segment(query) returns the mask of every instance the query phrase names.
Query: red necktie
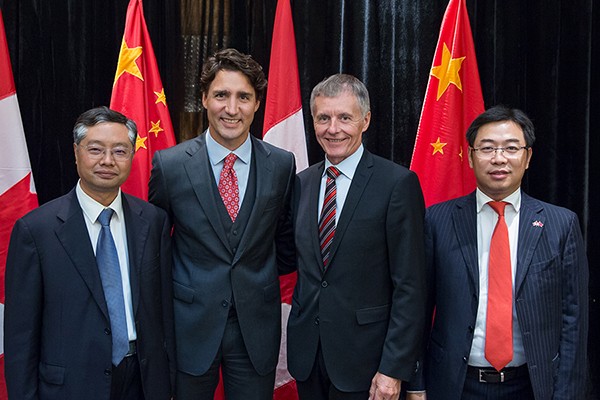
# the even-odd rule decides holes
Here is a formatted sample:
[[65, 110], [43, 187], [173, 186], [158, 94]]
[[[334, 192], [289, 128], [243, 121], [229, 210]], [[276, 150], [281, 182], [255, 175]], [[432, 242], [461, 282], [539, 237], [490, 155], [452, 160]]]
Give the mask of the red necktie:
[[233, 167], [237, 157], [235, 154], [231, 153], [225, 157], [223, 168], [221, 172], [218, 187], [222, 200], [232, 221], [235, 222], [239, 209], [239, 190], [237, 176]]
[[319, 225], [319, 232], [320, 248], [323, 261], [323, 266], [326, 270], [329, 260], [329, 253], [332, 241], [335, 234], [336, 224], [336, 195], [337, 191], [336, 186], [336, 178], [340, 175], [340, 171], [335, 167], [329, 167], [326, 172], [327, 176], [325, 192]]
[[498, 215], [498, 220], [491, 239], [488, 272], [488, 297], [485, 347], [485, 357], [495, 369], [499, 371], [507, 365], [513, 358], [512, 333], [512, 284], [511, 261], [508, 230], [504, 216], [505, 206], [509, 203], [492, 201], [488, 203]]

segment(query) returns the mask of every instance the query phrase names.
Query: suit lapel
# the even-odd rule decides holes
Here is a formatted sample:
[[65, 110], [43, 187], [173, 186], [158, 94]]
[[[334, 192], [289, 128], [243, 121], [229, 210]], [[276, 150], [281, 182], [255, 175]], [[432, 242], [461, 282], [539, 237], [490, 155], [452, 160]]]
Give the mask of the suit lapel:
[[71, 259], [74, 266], [79, 273], [105, 317], [108, 319], [108, 313], [101, 281], [95, 257], [82, 211], [74, 189], [65, 198], [64, 206], [56, 216], [62, 223], [55, 231], [58, 238], [67, 253]]
[[461, 199], [457, 200], [455, 209], [452, 214], [453, 225], [456, 235], [468, 272], [472, 284], [477, 292], [479, 292], [479, 278], [477, 240], [477, 215], [475, 191], [473, 193]]
[[134, 203], [130, 203], [127, 199], [127, 195], [123, 194], [122, 201], [126, 227], [129, 262], [129, 273], [133, 306], [134, 314], [136, 313], [139, 303], [141, 262], [145, 243], [148, 237], [149, 227], [148, 221], [141, 216], [142, 209]]
[[545, 222], [545, 215], [543, 211], [543, 205], [538, 201], [530, 197], [522, 192], [521, 207], [519, 221], [519, 231], [517, 255], [517, 266], [515, 282], [515, 295], [519, 292], [529, 268], [534, 253], [544, 228]]
[[255, 227], [260, 225], [264, 209], [271, 197], [269, 194], [273, 192], [272, 188], [274, 167], [272, 160], [270, 158], [270, 151], [265, 147], [263, 143], [251, 136], [252, 146], [252, 157], [256, 165], [256, 186], [254, 204], [249, 217], [248, 222], [240, 241], [233, 263], [236, 263], [244, 252], [249, 240], [255, 233]]
[[364, 149], [364, 153], [358, 165], [350, 186], [342, 211], [339, 217], [330, 251], [329, 262], [329, 266], [332, 266], [336, 252], [357, 206], [364, 192], [365, 187], [369, 181], [372, 174], [373, 160], [371, 153]]
[[215, 185], [215, 181], [206, 148], [205, 136], [207, 132], [195, 139], [198, 146], [188, 149], [189, 159], [184, 162], [184, 167], [187, 173], [190, 183], [203, 210], [206, 216], [217, 235], [227, 249], [229, 249], [229, 244], [227, 239], [225, 230], [219, 218], [218, 211], [218, 206], [215, 200], [214, 191]]

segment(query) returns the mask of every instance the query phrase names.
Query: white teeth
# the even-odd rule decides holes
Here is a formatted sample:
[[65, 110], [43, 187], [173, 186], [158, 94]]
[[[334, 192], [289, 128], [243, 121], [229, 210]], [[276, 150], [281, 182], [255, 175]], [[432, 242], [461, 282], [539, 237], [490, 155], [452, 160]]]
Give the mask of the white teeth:
[[335, 142], [336, 143], [341, 142], [344, 140], [342, 139], [327, 139], [331, 142]]
[[225, 122], [230, 123], [234, 123], [238, 122], [238, 119], [232, 119], [222, 118]]

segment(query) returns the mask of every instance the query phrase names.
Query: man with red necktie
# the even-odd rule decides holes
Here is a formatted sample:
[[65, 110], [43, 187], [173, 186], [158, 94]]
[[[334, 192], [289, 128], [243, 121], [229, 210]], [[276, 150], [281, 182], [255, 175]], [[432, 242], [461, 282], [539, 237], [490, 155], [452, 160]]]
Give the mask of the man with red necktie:
[[522, 111], [497, 105], [478, 116], [467, 130], [468, 156], [477, 181], [477, 190], [466, 196], [432, 206], [426, 213], [426, 246], [429, 274], [429, 322], [436, 311], [431, 330], [427, 330], [427, 349], [416, 379], [410, 386], [409, 399], [420, 399], [437, 400], [517, 399], [522, 400], [583, 399], [586, 387], [586, 354], [588, 319], [588, 263], [577, 217], [572, 211], [533, 199], [521, 190], [521, 180], [530, 163], [535, 136], [532, 122]]
[[298, 392], [301, 400], [347, 399], [398, 399], [402, 382], [410, 378], [416, 367], [424, 323], [425, 299], [423, 232], [424, 202], [417, 176], [408, 169], [370, 153], [362, 144], [362, 136], [369, 126], [371, 117], [369, 95], [365, 85], [352, 75], [338, 74], [325, 79], [313, 89], [310, 103], [317, 140], [326, 154], [325, 160], [299, 173], [294, 197], [295, 223], [295, 236], [298, 258], [298, 280], [293, 297], [288, 326], [288, 369], [297, 381]]
[[173, 258], [174, 312], [177, 355], [176, 399], [212, 399], [222, 370], [225, 397], [229, 400], [272, 400], [281, 333], [281, 304], [279, 274], [292, 271], [296, 265], [291, 225], [290, 203], [295, 176], [294, 155], [251, 136], [249, 130], [267, 85], [261, 66], [249, 56], [232, 49], [223, 49], [204, 62], [201, 79], [202, 103], [207, 113], [209, 129], [196, 138], [156, 153], [149, 185], [149, 200], [167, 211], [173, 222]]

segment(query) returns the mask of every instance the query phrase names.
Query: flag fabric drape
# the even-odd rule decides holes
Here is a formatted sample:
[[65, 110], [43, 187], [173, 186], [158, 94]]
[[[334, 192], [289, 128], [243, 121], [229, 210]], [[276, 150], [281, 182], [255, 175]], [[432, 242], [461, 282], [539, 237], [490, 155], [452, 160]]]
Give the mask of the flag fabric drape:
[[476, 185], [474, 175], [468, 163], [468, 147], [465, 134], [468, 127], [475, 117], [484, 111], [484, 106], [473, 40], [465, 0], [450, 0], [444, 16], [429, 78], [410, 167], [419, 177], [427, 206], [464, 195], [475, 189]]
[[[265, 102], [265, 112], [263, 132], [263, 140], [295, 154], [297, 173], [308, 167], [308, 158], [303, 116], [295, 37], [291, 8], [289, 0], [279, 0], [277, 4], [271, 49], [267, 94]], [[274, 397], [275, 400], [294, 400], [298, 398], [295, 382], [287, 370], [286, 336], [287, 322], [291, 306], [291, 299], [296, 281], [296, 273], [280, 277], [282, 304], [282, 338], [279, 362], [277, 368]]]
[[122, 186], [122, 190], [145, 200], [148, 198], [148, 185], [154, 152], [177, 144], [167, 106], [165, 94], [143, 12], [142, 0], [131, 0], [128, 7], [123, 37], [111, 97], [110, 108], [120, 112], [136, 122], [138, 130], [135, 148], [135, 154], [129, 178]]
[[0, 400], [8, 399], [4, 377], [3, 326], [5, 291], [4, 281], [7, 254], [10, 236], [15, 221], [39, 205], [31, 171], [31, 167], [13, 77], [6, 38], [2, 14], [0, 9], [0, 138], [1, 142], [0, 151]]

